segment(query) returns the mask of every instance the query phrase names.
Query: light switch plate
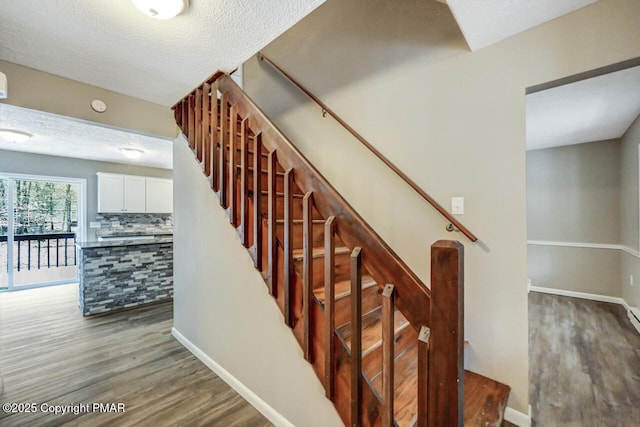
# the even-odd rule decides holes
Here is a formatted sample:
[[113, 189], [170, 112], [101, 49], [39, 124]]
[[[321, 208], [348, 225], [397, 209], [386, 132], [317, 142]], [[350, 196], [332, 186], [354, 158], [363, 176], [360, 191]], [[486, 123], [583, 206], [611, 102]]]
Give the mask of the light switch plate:
[[464, 214], [464, 197], [452, 197], [451, 200], [451, 213], [454, 214]]

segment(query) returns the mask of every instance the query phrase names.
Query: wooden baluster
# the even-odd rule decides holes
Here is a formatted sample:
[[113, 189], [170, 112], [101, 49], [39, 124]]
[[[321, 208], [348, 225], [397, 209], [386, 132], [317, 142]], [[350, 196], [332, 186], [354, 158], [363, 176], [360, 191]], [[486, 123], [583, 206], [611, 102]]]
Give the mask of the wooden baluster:
[[458, 242], [441, 240], [434, 243], [431, 248], [431, 317], [432, 321], [430, 343], [428, 386], [429, 402], [428, 427], [443, 426], [463, 426], [463, 387], [464, 377], [463, 362], [464, 340], [464, 289], [463, 246]]
[[327, 398], [332, 399], [334, 394], [336, 362], [335, 357], [335, 342], [334, 338], [335, 324], [335, 223], [335, 216], [330, 216], [325, 223], [324, 236], [325, 241], [324, 248], [325, 252], [324, 265], [324, 287], [325, 301], [324, 310], [325, 332], [325, 389]]
[[288, 326], [293, 327], [293, 318], [292, 313], [291, 298], [293, 283], [293, 192], [293, 168], [286, 171], [284, 179], [284, 270], [284, 312], [285, 322]]
[[190, 148], [193, 150], [195, 149], [195, 132], [194, 128], [195, 124], [195, 98], [192, 93], [189, 97], [188, 120], [188, 139]]
[[195, 133], [194, 138], [195, 148], [195, 152], [197, 160], [201, 162], [202, 160], [202, 88], [196, 88], [195, 93]]
[[181, 108], [182, 118], [181, 122], [182, 124], [182, 132], [188, 140], [188, 120], [189, 102], [189, 98], [188, 96], [183, 99]]
[[262, 211], [262, 167], [261, 163], [263, 146], [262, 141], [262, 134], [259, 133], [254, 136], [254, 143], [253, 166], [254, 171], [253, 180], [253, 211], [254, 217], [253, 221], [254, 227], [254, 266], [258, 271], [262, 271], [262, 238], [263, 234]]
[[304, 312], [303, 323], [303, 348], [304, 356], [307, 361], [312, 361], [310, 327], [311, 329], [311, 306], [313, 299], [313, 203], [313, 196], [312, 192], [307, 192], [303, 199], [303, 294], [303, 308]]
[[269, 274], [268, 285], [269, 291], [272, 296], [277, 297], [277, 279], [278, 265], [277, 256], [278, 252], [277, 245], [277, 230], [276, 228], [277, 220], [276, 216], [277, 212], [277, 188], [276, 184], [277, 170], [277, 163], [276, 150], [269, 152], [268, 161], [268, 249], [268, 264]]
[[[248, 156], [249, 152], [248, 141], [249, 131], [248, 122], [248, 118], [243, 118], [241, 125], [241, 133], [240, 142], [241, 146], [240, 161], [241, 165], [240, 172], [240, 227], [242, 244], [247, 248], [249, 244], [249, 214], [248, 201], [249, 163]], [[260, 170], [253, 170], [256, 174], [260, 172]]]
[[416, 427], [428, 427], [429, 391], [429, 349], [430, 329], [426, 326], [422, 326], [420, 331], [417, 345], [418, 345], [418, 366], [417, 401], [417, 420]]
[[356, 247], [351, 254], [350, 266], [351, 274], [351, 426], [356, 427], [360, 426], [362, 422], [362, 409], [361, 405], [362, 399], [362, 267], [361, 265], [362, 255], [360, 247]]
[[227, 118], [229, 113], [228, 106], [229, 98], [229, 94], [225, 92], [222, 95], [220, 106], [221, 115], [220, 120], [220, 133], [219, 156], [219, 163], [218, 170], [219, 174], [218, 185], [218, 194], [220, 203], [223, 208], [227, 208], [227, 176], [225, 166], [227, 156], [226, 155], [226, 146], [228, 145], [229, 135], [227, 131], [228, 126], [228, 122]]
[[382, 395], [382, 401], [383, 405], [382, 412], [382, 425], [385, 427], [392, 427], [394, 420], [394, 342], [395, 338], [394, 333], [394, 285], [388, 283], [384, 289], [382, 295]]
[[204, 164], [204, 174], [208, 177], [210, 176], [211, 156], [211, 130], [210, 126], [211, 120], [210, 107], [210, 96], [211, 86], [208, 82], [203, 84], [202, 113], [202, 129], [203, 151], [202, 157]]
[[229, 216], [231, 224], [235, 227], [238, 225], [237, 217], [238, 210], [236, 194], [236, 180], [237, 172], [236, 168], [237, 158], [237, 131], [238, 109], [238, 105], [234, 104], [231, 108], [230, 113], [228, 130], [229, 134], [229, 152], [228, 175], [228, 190]]
[[211, 130], [211, 154], [210, 165], [211, 163], [210, 181], [212, 189], [217, 192], [219, 191], [219, 173], [217, 173], [220, 165], [216, 162], [218, 150], [219, 150], [218, 146], [221, 142], [222, 139], [219, 135], [218, 127], [219, 123], [218, 115], [219, 113], [219, 105], [217, 95], [217, 83], [214, 83], [211, 88], [211, 124], [210, 122]]
[[177, 126], [181, 129], [182, 129], [182, 115], [181, 110], [182, 104], [180, 101], [174, 108], [174, 119], [176, 122]]

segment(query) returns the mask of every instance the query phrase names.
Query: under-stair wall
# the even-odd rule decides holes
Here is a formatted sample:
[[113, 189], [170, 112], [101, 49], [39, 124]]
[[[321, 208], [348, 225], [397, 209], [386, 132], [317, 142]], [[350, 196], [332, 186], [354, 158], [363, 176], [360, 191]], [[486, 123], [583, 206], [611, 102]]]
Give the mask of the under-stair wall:
[[224, 380], [237, 387], [241, 394], [249, 390], [249, 395], [244, 395], [254, 406], [272, 416], [271, 421], [278, 425], [313, 426], [323, 427], [343, 425], [332, 403], [325, 398], [325, 392], [312, 367], [302, 356], [302, 351], [290, 329], [284, 324], [282, 314], [269, 295], [263, 279], [253, 266], [253, 261], [226, 216], [201, 169], [184, 139], [180, 136], [174, 144], [174, 256], [179, 262], [174, 262], [174, 333], [192, 351], [220, 375], [220, 368], [226, 370], [232, 378], [222, 376]]

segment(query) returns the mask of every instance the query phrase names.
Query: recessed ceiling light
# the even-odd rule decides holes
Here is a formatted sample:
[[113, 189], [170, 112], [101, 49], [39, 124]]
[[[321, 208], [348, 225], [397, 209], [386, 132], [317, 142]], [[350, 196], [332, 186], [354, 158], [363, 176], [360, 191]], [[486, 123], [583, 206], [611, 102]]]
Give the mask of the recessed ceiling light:
[[165, 20], [170, 19], [184, 12], [189, 6], [189, 0], [132, 0], [133, 4], [143, 13], [153, 18]]
[[15, 143], [19, 143], [24, 142], [31, 138], [33, 135], [27, 132], [11, 129], [0, 129], [0, 137], [11, 142]]
[[134, 159], [140, 158], [145, 152], [144, 150], [135, 148], [127, 147], [123, 147], [119, 149], [127, 158]]

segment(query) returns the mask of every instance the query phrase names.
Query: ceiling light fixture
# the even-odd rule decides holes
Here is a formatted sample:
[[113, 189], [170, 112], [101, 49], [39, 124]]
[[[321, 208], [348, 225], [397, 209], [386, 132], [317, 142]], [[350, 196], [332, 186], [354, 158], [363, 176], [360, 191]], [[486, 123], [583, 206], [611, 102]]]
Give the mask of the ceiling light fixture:
[[123, 147], [119, 149], [127, 158], [134, 159], [140, 158], [145, 152], [144, 150], [136, 148], [127, 147]]
[[0, 129], [0, 137], [11, 142], [15, 143], [19, 143], [24, 142], [31, 138], [33, 135], [27, 132], [11, 129]]
[[170, 19], [182, 13], [188, 9], [189, 5], [189, 0], [132, 0], [133, 4], [142, 12], [147, 15], [154, 18], [164, 20]]

